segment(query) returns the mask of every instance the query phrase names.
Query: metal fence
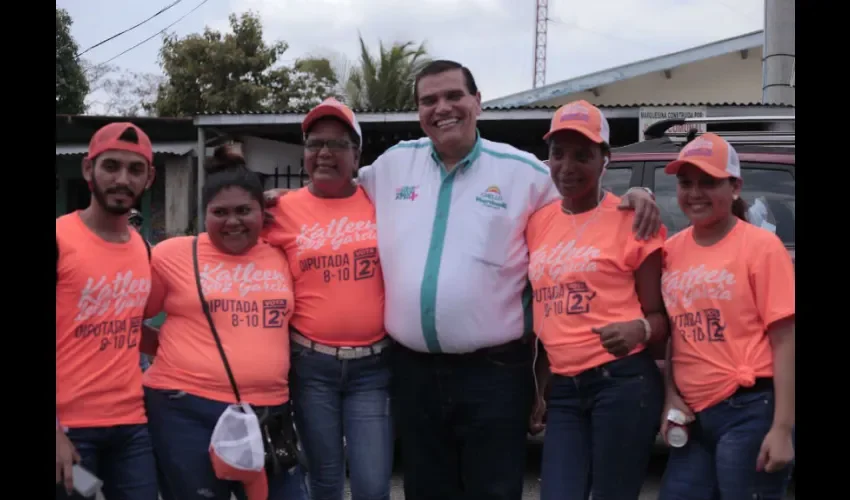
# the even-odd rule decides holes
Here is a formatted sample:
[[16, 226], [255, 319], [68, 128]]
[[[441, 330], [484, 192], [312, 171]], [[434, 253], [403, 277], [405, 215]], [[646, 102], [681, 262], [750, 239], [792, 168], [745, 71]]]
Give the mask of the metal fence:
[[268, 189], [285, 188], [289, 189], [294, 188], [299, 188], [303, 186], [308, 178], [302, 167], [294, 167], [288, 164], [285, 168], [275, 167], [273, 174], [260, 172], [257, 174], [261, 177], [264, 187]]

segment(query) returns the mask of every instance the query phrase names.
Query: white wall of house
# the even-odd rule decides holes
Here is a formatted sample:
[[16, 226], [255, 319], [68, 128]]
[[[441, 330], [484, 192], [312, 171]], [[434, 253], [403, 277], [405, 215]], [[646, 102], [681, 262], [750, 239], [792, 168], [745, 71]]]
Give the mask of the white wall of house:
[[194, 202], [194, 194], [196, 183], [195, 157], [189, 155], [178, 157], [173, 157], [165, 160], [164, 172], [157, 174], [165, 176], [165, 233], [170, 236], [185, 234], [191, 223], [191, 215]]
[[[303, 146], [249, 136], [241, 138], [243, 154], [249, 167], [254, 171], [274, 176], [276, 167], [279, 175], [284, 175], [287, 170], [287, 166], [291, 166], [291, 173], [297, 173], [301, 170], [303, 155]], [[269, 177], [266, 181], [266, 188], [272, 188], [274, 180]]]
[[762, 47], [757, 47], [746, 51], [746, 58], [739, 51], [672, 68], [669, 77], [663, 72], [655, 72], [620, 81], [597, 89], [598, 96], [589, 90], [534, 103], [538, 106], [559, 106], [572, 101], [584, 99], [597, 106], [632, 105], [639, 103], [665, 104], [702, 102], [712, 104], [762, 102]]

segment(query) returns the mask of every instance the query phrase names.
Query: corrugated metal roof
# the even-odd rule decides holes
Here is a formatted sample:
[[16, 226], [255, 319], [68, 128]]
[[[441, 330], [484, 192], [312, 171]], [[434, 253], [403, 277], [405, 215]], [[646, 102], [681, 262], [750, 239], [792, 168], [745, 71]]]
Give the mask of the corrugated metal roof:
[[[174, 143], [153, 143], [153, 150], [154, 154], [181, 156], [188, 153], [194, 149], [196, 143], [190, 142], [176, 142]], [[85, 155], [88, 150], [88, 145], [56, 145], [56, 156], [66, 156]]]
[[488, 106], [501, 105], [526, 105], [596, 88], [657, 71], [662, 71], [731, 53], [763, 46], [764, 40], [764, 31], [761, 30], [660, 56], [635, 62], [558, 82], [491, 100], [483, 104]]
[[[601, 110], [610, 109], [670, 106], [681, 107], [685, 106], [726, 107], [749, 107], [753, 106], [770, 107], [794, 107], [790, 105], [775, 103], [747, 102], [748, 103], [725, 102], [720, 103], [714, 102], [678, 102], [674, 103], [640, 103], [600, 106]], [[199, 116], [242, 115], [288, 115], [307, 114], [310, 109], [298, 109], [294, 108], [278, 111], [241, 111], [235, 110], [229, 111], [200, 113]], [[504, 106], [483, 106], [482, 111], [517, 111], [542, 110], [555, 111], [559, 106], [511, 105]], [[416, 107], [410, 108], [386, 109], [353, 109], [355, 114], [378, 114], [411, 113], [417, 112]]]
[[[674, 103], [670, 104], [656, 103], [636, 103], [601, 107], [608, 119], [631, 119], [638, 118], [640, 108], [644, 106], [704, 106], [711, 110], [711, 115], [719, 117], [768, 113], [767, 108], [774, 109], [773, 114], [785, 115], [794, 111], [794, 106], [776, 105], [763, 105], [759, 103]], [[283, 112], [227, 112], [215, 114], [211, 113], [196, 116], [194, 122], [197, 127], [244, 127], [272, 125], [298, 127], [306, 116], [306, 110], [290, 110]], [[550, 120], [556, 107], [534, 106], [504, 106], [502, 107], [485, 107], [478, 118], [479, 122], [492, 122], [522, 120]], [[355, 110], [359, 122], [363, 125], [399, 123], [419, 123], [418, 112], [406, 109], [373, 111], [367, 110]]]

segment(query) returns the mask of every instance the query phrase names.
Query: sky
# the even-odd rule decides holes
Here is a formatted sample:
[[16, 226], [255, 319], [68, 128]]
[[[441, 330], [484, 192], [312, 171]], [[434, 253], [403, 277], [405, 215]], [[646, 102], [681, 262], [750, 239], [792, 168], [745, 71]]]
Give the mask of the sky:
[[[254, 11], [260, 15], [267, 41], [284, 40], [290, 45], [282, 60], [287, 63], [309, 55], [329, 56], [338, 61], [356, 61], [359, 52], [358, 33], [375, 52], [380, 41], [387, 45], [397, 41], [424, 42], [432, 58], [452, 59], [470, 67], [485, 101], [530, 89], [533, 85], [534, 35], [537, 0], [208, 0], [192, 12], [204, 0], [182, 0], [175, 6], [141, 26], [94, 49], [82, 56], [94, 63], [102, 63], [187, 16], [166, 30], [179, 36], [202, 32], [205, 26], [224, 31], [228, 30], [228, 14]], [[764, 0], [548, 0], [547, 84], [763, 29]], [[72, 33], [81, 51], [144, 20], [175, 0], [152, 0], [148, 2], [104, 0], [57, 0], [56, 6], [67, 10], [73, 19]], [[134, 72], [161, 73], [157, 58], [162, 36], [157, 36], [109, 63]]]

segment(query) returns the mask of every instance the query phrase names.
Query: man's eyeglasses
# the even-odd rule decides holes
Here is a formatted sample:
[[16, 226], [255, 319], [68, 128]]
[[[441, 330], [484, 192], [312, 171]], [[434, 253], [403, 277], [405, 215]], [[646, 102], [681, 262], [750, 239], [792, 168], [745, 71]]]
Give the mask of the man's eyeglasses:
[[352, 148], [353, 144], [346, 140], [339, 140], [331, 139], [327, 140], [317, 139], [310, 139], [305, 142], [306, 149], [312, 152], [318, 152], [326, 147], [333, 152], [341, 152]]

